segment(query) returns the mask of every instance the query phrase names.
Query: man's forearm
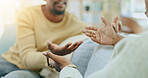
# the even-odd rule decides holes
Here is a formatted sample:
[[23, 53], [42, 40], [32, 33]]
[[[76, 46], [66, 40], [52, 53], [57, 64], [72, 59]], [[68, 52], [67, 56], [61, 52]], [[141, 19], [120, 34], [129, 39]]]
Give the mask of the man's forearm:
[[32, 52], [30, 53], [29, 53], [23, 56], [21, 60], [23, 65], [24, 65], [26, 69], [33, 70], [40, 70], [41, 68], [48, 67], [47, 65], [47, 61], [45, 56], [41, 55], [43, 54], [39, 52], [34, 53], [36, 52]]

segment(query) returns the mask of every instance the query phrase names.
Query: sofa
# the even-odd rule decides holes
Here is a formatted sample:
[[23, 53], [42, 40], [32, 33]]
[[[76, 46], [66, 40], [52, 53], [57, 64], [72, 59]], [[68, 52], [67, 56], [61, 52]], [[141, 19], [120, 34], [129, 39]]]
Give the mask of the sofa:
[[14, 45], [14, 44], [16, 40], [16, 25], [11, 25], [13, 26], [7, 25], [4, 27], [4, 31], [1, 37], [0, 38], [0, 54], [4, 53], [4, 52], [8, 51], [11, 46]]
[[[67, 39], [60, 44], [60, 46], [62, 46], [70, 42], [74, 42], [73, 43], [80, 40], [83, 40], [84, 42], [78, 49], [74, 51], [74, 54], [72, 53], [68, 55], [65, 56], [65, 57], [73, 62], [77, 67], [80, 72], [84, 77], [85, 78], [91, 74], [97, 71], [102, 69], [107, 63], [108, 62], [110, 57], [112, 54], [113, 47], [111, 46], [102, 46], [92, 41], [91, 39], [86, 39], [88, 38], [84, 35], [76, 35], [78, 36], [74, 36]], [[15, 43], [16, 39], [16, 26], [7, 26], [6, 25], [5, 30], [0, 40], [0, 54], [4, 53], [5, 52]], [[60, 74], [55, 70], [51, 68], [43, 68], [41, 72], [39, 73], [46, 78], [58, 78], [58, 74]], [[97, 66], [97, 68], [93, 68], [95, 67]]]

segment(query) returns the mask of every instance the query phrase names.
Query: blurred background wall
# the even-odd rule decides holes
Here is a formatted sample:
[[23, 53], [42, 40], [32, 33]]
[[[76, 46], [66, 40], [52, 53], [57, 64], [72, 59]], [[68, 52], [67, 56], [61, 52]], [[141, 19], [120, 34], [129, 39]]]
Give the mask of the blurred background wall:
[[[148, 28], [148, 20], [144, 14], [145, 10], [145, 7], [144, 0], [69, 0], [68, 6], [67, 10], [75, 15], [81, 19], [85, 22], [87, 22], [89, 25], [100, 26], [100, 16], [104, 15], [108, 20], [108, 21], [112, 21], [112, 18], [117, 15], [120, 15], [125, 17], [129, 17], [136, 21], [142, 26], [145, 28]], [[0, 32], [3, 32], [3, 27], [7, 26], [5, 25], [9, 25], [11, 26], [16, 25], [16, 18], [17, 14], [23, 7], [42, 4], [46, 3], [42, 0], [0, 0]]]
[[[4, 29], [3, 26], [4, 28], [3, 18], [4, 14], [3, 16], [3, 8], [4, 7], [0, 6], [0, 38], [2, 34]], [[2, 5], [1, 1], [0, 4], [1, 5]]]

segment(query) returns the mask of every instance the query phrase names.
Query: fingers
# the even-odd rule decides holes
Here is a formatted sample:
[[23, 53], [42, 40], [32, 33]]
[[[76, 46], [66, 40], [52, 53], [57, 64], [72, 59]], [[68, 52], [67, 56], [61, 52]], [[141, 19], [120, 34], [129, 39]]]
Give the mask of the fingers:
[[[117, 29], [115, 31], [116, 33], [121, 30], [121, 21], [119, 21], [119, 16], [116, 16], [114, 20], [114, 25], [115, 23], [114, 27], [112, 28]], [[115, 27], [116, 24], [118, 26]]]
[[47, 62], [48, 66], [53, 67], [55, 62], [53, 60], [48, 57], [47, 58]]
[[56, 66], [54, 65], [55, 63], [51, 58], [47, 58], [49, 59], [49, 66], [53, 68], [54, 67]]
[[91, 31], [83, 31], [81, 32], [85, 33], [85, 35], [89, 37], [93, 37], [96, 38], [96, 36], [95, 32]]
[[60, 72], [60, 70], [64, 68], [66, 66], [70, 64], [72, 64], [69, 60], [62, 56], [59, 56], [52, 53], [52, 52], [47, 51], [42, 53], [42, 54], [46, 56], [49, 56], [49, 61], [48, 59], [50, 67], [54, 67], [56, 70]]
[[118, 23], [118, 30], [121, 31], [122, 29], [122, 24], [120, 20]]
[[97, 42], [99, 41], [95, 38], [93, 37], [92, 37], [90, 37], [92, 41]]
[[73, 44], [71, 43], [69, 43], [65, 45], [64, 48], [65, 49], [66, 49], [71, 45]]
[[[61, 65], [61, 64], [63, 61], [62, 62], [63, 58], [62, 57], [54, 54], [51, 52], [48, 51], [41, 53], [46, 56], [47, 58], [47, 60], [48, 66], [56, 68], [56, 64], [55, 66], [56, 63], [60, 65]], [[47, 57], [47, 56], [48, 56], [49, 57]]]
[[112, 24], [112, 27], [115, 33], [119, 32], [118, 31], [118, 30], [115, 26], [115, 24]]
[[105, 27], [110, 25], [109, 21], [108, 23], [106, 19], [105, 21], [105, 19], [102, 15], [101, 18], [102, 21], [105, 26]]
[[84, 28], [87, 30], [90, 30], [97, 31], [98, 27], [90, 26]]
[[84, 41], [80, 41], [76, 44], [78, 45], [76, 46], [71, 50], [73, 51], [77, 49], [83, 42]]
[[96, 35], [93, 35], [89, 33], [85, 33], [86, 36], [96, 38]]
[[91, 31], [85, 31], [85, 30], [81, 32], [86, 33], [88, 33], [94, 35], [95, 35], [95, 32]]
[[51, 50], [53, 50], [54, 46], [53, 46], [51, 41], [47, 40], [48, 49]]
[[116, 16], [113, 22], [116, 24], [118, 22], [119, 18], [120, 17]]
[[[80, 41], [76, 42], [67, 49], [70, 50], [70, 53], [79, 47], [83, 42], [84, 41]], [[68, 52], [68, 54], [69, 54], [69, 53]]]
[[98, 30], [103, 29], [99, 27], [98, 26], [96, 32], [90, 31], [84, 31], [82, 32], [86, 34], [85, 35], [91, 38], [92, 41], [93, 39], [93, 41], [98, 43], [98, 41], [97, 37], [100, 37]]
[[50, 63], [48, 54], [45, 52], [42, 53], [42, 54], [47, 57], [47, 62], [48, 66], [51, 66]]
[[120, 31], [121, 31], [122, 27], [121, 21], [120, 20], [117, 24], [117, 25], [116, 27], [114, 23], [113, 22], [112, 27], [115, 32], [116, 33]]
[[45, 51], [47, 52], [43, 52], [42, 54], [48, 57], [49, 57], [54, 61], [59, 63], [60, 61], [60, 59], [61, 57], [52, 53], [53, 52]]

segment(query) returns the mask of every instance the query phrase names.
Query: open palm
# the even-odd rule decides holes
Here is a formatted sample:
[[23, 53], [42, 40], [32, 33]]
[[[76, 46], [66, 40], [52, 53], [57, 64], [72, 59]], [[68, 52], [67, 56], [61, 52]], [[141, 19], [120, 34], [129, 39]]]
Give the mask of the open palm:
[[[104, 23], [104, 27], [94, 27], [92, 26], [86, 27], [86, 31], [82, 31], [94, 41], [102, 45], [112, 45], [116, 44], [119, 40], [121, 38], [123, 37], [116, 33], [120, 30], [121, 30], [121, 24], [122, 23], [118, 22], [118, 18], [117, 16], [114, 20], [114, 23], [111, 24], [106, 21], [102, 16], [101, 18], [102, 22]], [[117, 25], [118, 26], [115, 25], [116, 23]]]
[[64, 46], [60, 46], [49, 41], [46, 43], [48, 44], [48, 48], [52, 53], [63, 56], [64, 55], [70, 54], [72, 52], [78, 48], [83, 42], [84, 41], [80, 41], [73, 43], [75, 44], [69, 43]]

